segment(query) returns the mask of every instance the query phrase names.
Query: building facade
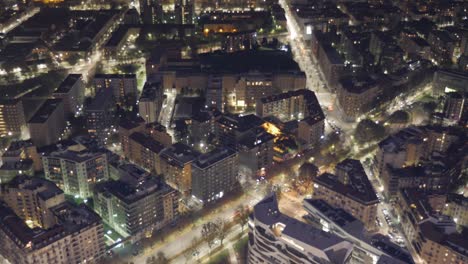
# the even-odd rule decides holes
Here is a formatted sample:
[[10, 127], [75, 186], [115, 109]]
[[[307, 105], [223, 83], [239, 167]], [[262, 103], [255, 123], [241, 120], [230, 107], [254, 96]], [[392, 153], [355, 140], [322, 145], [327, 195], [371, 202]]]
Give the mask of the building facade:
[[236, 151], [226, 148], [219, 148], [201, 155], [192, 163], [192, 191], [192, 195], [202, 203], [209, 203], [214, 202], [235, 189], [238, 181], [238, 173], [239, 159]]
[[28, 124], [30, 136], [33, 143], [38, 147], [52, 144], [60, 140], [66, 126], [65, 117], [64, 105], [62, 99], [47, 99], [44, 103], [29, 121]]

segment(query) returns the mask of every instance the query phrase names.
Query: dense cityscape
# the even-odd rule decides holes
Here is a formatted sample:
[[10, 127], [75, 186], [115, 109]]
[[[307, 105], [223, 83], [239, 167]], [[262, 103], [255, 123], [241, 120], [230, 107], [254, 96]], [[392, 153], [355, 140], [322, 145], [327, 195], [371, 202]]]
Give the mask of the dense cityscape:
[[231, 264], [345, 263], [354, 264], [468, 264], [468, 0], [54, 0], [0, 0], [0, 264], [82, 264], [86, 263], [147, 264], [186, 263]]

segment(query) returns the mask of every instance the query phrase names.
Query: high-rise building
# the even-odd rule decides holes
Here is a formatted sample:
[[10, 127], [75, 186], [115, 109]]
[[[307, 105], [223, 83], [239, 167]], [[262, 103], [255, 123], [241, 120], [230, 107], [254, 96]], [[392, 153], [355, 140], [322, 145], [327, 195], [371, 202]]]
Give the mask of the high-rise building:
[[157, 122], [147, 124], [145, 128], [145, 133], [152, 137], [154, 139], [159, 142], [166, 147], [168, 147], [172, 145], [172, 137], [167, 131], [166, 127]]
[[142, 118], [148, 123], [158, 122], [161, 109], [163, 105], [164, 97], [164, 91], [160, 84], [161, 83], [150, 83], [148, 82], [144, 84], [143, 90], [138, 103], [139, 113]]
[[308, 147], [316, 146], [324, 133], [325, 123], [325, 117], [314, 92], [305, 89], [301, 89], [263, 98], [258, 101], [256, 108], [257, 115], [263, 117], [274, 116], [286, 121], [297, 119], [299, 121], [298, 130], [298, 139]]
[[192, 187], [192, 179], [193, 163], [200, 154], [200, 153], [188, 146], [181, 143], [176, 143], [171, 146], [163, 150], [160, 154], [161, 167], [161, 171], [165, 178], [165, 180], [170, 186], [179, 191], [185, 195], [189, 195]]
[[128, 159], [142, 167], [148, 170], [158, 174], [162, 173], [160, 158], [160, 153], [164, 150], [164, 145], [149, 135], [144, 133], [138, 132], [133, 132], [129, 137], [129, 145], [128, 152], [123, 153]]
[[114, 99], [112, 94], [112, 90], [108, 89], [102, 89], [97, 92], [96, 96], [93, 100], [90, 105], [86, 107], [85, 111], [86, 121], [86, 125], [88, 132], [88, 134], [99, 142], [105, 144], [110, 135], [112, 131], [112, 127], [115, 122], [115, 116], [113, 112], [115, 107]]
[[126, 103], [129, 104], [134, 104], [138, 97], [137, 83], [137, 79], [135, 74], [97, 74], [94, 76], [94, 80], [95, 94], [101, 89], [110, 89], [114, 98], [117, 103], [122, 104]]
[[82, 74], [69, 74], [65, 80], [59, 85], [58, 89], [54, 91], [53, 96], [55, 98], [59, 98], [63, 100], [64, 106], [65, 115], [67, 118], [70, 114], [74, 115], [81, 110], [84, 100], [85, 87], [83, 81]]
[[194, 22], [194, 10], [195, 6], [194, 5], [193, 0], [176, 0], [175, 3], [174, 9], [175, 13], [175, 20], [176, 24], [193, 24]]
[[375, 219], [377, 215], [377, 206], [379, 201], [371, 184], [361, 164], [358, 160], [347, 159], [336, 165], [335, 175], [327, 173], [321, 175], [314, 179], [313, 188], [313, 199], [320, 199], [325, 201], [335, 207], [341, 208], [349, 213], [364, 223], [365, 227], [369, 230], [376, 230]]
[[58, 187], [53, 187], [53, 183], [39, 178], [26, 178], [21, 177], [12, 181], [11, 188], [7, 186], [2, 198], [6, 198], [6, 204], [0, 204], [0, 239], [2, 243], [0, 253], [9, 263], [18, 264], [51, 263], [98, 263], [104, 255], [105, 247], [103, 225], [99, 216], [83, 204], [78, 206], [64, 201], [63, 193]]
[[331, 232], [325, 231], [284, 214], [279, 210], [278, 201], [273, 193], [255, 205], [249, 220], [249, 230], [248, 263], [279, 263], [283, 264], [290, 263], [356, 263], [360, 264], [375, 263], [390, 263], [399, 264], [408, 263], [392, 257], [376, 248], [369, 246], [364, 246], [358, 241], [339, 236]]
[[47, 99], [44, 103], [29, 121], [28, 124], [31, 139], [34, 144], [39, 147], [52, 144], [60, 140], [66, 126], [65, 117], [64, 107], [62, 99]]
[[447, 70], [437, 70], [434, 74], [432, 86], [433, 88], [433, 95], [438, 96], [445, 94], [443, 93], [451, 92], [455, 92], [466, 93], [466, 84], [468, 81], [468, 73], [459, 71]]
[[145, 127], [145, 120], [140, 117], [139, 119], [133, 120], [126, 119], [121, 121], [119, 124], [119, 128], [118, 131], [120, 144], [121, 142], [122, 151], [126, 156], [129, 151], [129, 137], [132, 133], [137, 132], [143, 132]]
[[26, 128], [26, 124], [23, 105], [22, 101], [19, 99], [4, 99], [0, 101], [0, 135], [19, 134]]
[[243, 138], [247, 136], [252, 136], [252, 131], [254, 131], [265, 123], [265, 121], [256, 115], [251, 114], [249, 115], [239, 116], [225, 115], [221, 117], [216, 121], [215, 125], [215, 129], [216, 135], [220, 144], [229, 147], [233, 149], [237, 149], [239, 141]]
[[274, 147], [274, 142], [275, 136], [267, 132], [263, 129], [259, 129], [255, 136], [246, 137], [239, 142], [238, 146], [240, 171], [244, 172], [248, 175], [257, 175], [259, 176], [265, 173], [267, 169], [273, 165]]
[[140, 14], [142, 18], [143, 23], [146, 24], [156, 24], [165, 23], [164, 11], [163, 10], [162, 1], [160, 0], [139, 0], [140, 10]]
[[207, 203], [214, 202], [235, 189], [237, 185], [238, 179], [239, 161], [237, 152], [228, 148], [219, 148], [201, 155], [192, 163], [192, 195], [202, 203]]
[[399, 197], [396, 208], [401, 216], [401, 227], [407, 239], [412, 246], [425, 263], [433, 264], [440, 263], [466, 263], [468, 260], [468, 246], [466, 242], [466, 235], [457, 231], [456, 224], [451, 216], [441, 214], [445, 206], [446, 199], [445, 195], [441, 195], [439, 191], [433, 192], [422, 192], [416, 189], [400, 189], [398, 195]]
[[2, 191], [0, 197], [15, 213], [19, 217], [31, 227], [42, 227], [47, 229], [55, 225], [55, 220], [53, 214], [49, 209], [66, 201], [63, 191], [52, 182], [48, 180], [36, 177], [30, 177], [23, 175], [19, 175], [7, 184], [2, 187]]
[[464, 115], [468, 108], [468, 102], [466, 102], [468, 93], [451, 92], [446, 94], [444, 108], [443, 112], [445, 117], [451, 120], [458, 121], [456, 122], [461, 121], [464, 116]]
[[[342, 209], [331, 206], [323, 200], [305, 199], [302, 205], [308, 214], [304, 217], [319, 224], [322, 230], [326, 231], [343, 239], [353, 243], [356, 249], [355, 253], [361, 261], [368, 261], [369, 257], [375, 260], [380, 260], [384, 263], [414, 263], [412, 256], [407, 250], [394, 243], [387, 237], [381, 234], [367, 231], [363, 223], [347, 212]], [[384, 259], [389, 261], [383, 262]]]
[[349, 77], [343, 78], [339, 81], [339, 85], [337, 87], [337, 98], [343, 114], [343, 118], [347, 120], [354, 120], [369, 111], [376, 102], [377, 98], [381, 92], [381, 88], [379, 82], [367, 76], [360, 76], [356, 77]]
[[178, 201], [179, 197], [178, 192], [166, 184], [159, 178], [134, 165], [128, 164], [124, 164], [119, 166], [121, 173], [121, 179], [114, 181], [110, 181], [98, 184], [95, 189], [94, 194], [94, 207], [96, 211], [111, 227], [125, 237], [132, 236], [133, 241], [152, 235], [154, 231], [158, 230], [175, 221], [178, 216]]
[[94, 150], [88, 149], [81, 144], [71, 146], [64, 150], [60, 150], [49, 153], [45, 153], [42, 157], [44, 170], [45, 178], [53, 181], [64, 190], [66, 194], [77, 196], [84, 198], [91, 197], [94, 185], [97, 183], [108, 180], [109, 176], [108, 169], [107, 152], [103, 149]]

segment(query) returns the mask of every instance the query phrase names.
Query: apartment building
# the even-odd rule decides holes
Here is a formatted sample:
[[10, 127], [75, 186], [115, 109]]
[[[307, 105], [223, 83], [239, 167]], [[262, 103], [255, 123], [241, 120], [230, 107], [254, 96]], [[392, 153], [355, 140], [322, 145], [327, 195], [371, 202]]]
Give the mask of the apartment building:
[[63, 99], [47, 99], [43, 104], [30, 120], [28, 122], [29, 131], [32, 142], [38, 147], [52, 144], [60, 140], [63, 132], [66, 126]]
[[54, 181], [60, 188], [64, 190], [66, 194], [77, 196], [83, 198], [91, 197], [94, 185], [98, 183], [109, 179], [107, 151], [103, 149], [89, 149], [80, 144], [76, 144], [65, 149], [46, 153], [42, 156], [45, 178]]
[[347, 159], [336, 165], [335, 175], [329, 173], [325, 173], [315, 178], [313, 185], [313, 199], [320, 199], [335, 207], [341, 208], [361, 221], [368, 230], [376, 230], [375, 218], [377, 215], [377, 206], [379, 201], [371, 184], [361, 164], [358, 160]]
[[160, 83], [151, 83], [147, 82], [144, 86], [138, 102], [139, 113], [142, 118], [148, 123], [159, 122], [159, 117], [164, 100], [164, 90]]
[[[2, 243], [0, 253], [9, 263], [18, 264], [53, 263], [65, 264], [70, 263], [99, 263], [105, 252], [105, 246], [103, 225], [100, 217], [84, 204], [78, 206], [64, 200], [63, 193], [49, 181], [35, 178], [24, 178], [20, 177], [12, 181], [11, 191], [7, 185], [2, 198], [6, 197], [6, 203], [0, 203], [0, 239]], [[14, 202], [19, 193], [26, 196]]]
[[237, 152], [231, 149], [225, 148], [218, 148], [201, 155], [193, 162], [192, 167], [191, 194], [202, 203], [209, 203], [214, 202], [235, 189], [238, 181], [239, 160]]
[[26, 128], [26, 119], [24, 113], [24, 109], [22, 101], [19, 99], [2, 99], [0, 102], [0, 135], [19, 134]]
[[34, 227], [42, 227], [47, 229], [55, 225], [55, 220], [53, 214], [49, 209], [66, 201], [63, 191], [57, 187], [54, 183], [48, 180], [36, 177], [31, 177], [23, 175], [19, 175], [12, 179], [9, 183], [2, 186], [2, 192], [0, 193], [0, 197], [15, 213], [19, 217], [29, 226]]
[[152, 235], [154, 231], [159, 230], [176, 220], [178, 216], [178, 202], [179, 196], [178, 192], [163, 182], [162, 179], [145, 171], [144, 169], [131, 164], [123, 164], [118, 167], [121, 176], [119, 180], [114, 180], [98, 184], [94, 191], [94, 207], [96, 211], [103, 219], [107, 223], [115, 230], [124, 237], [131, 236], [133, 242]]
[[61, 99], [63, 100], [65, 115], [67, 117], [70, 115], [74, 115], [82, 110], [83, 105], [85, 96], [84, 97], [85, 90], [85, 86], [83, 80], [82, 74], [69, 74], [65, 79], [54, 92], [52, 95], [55, 98]]
[[138, 94], [137, 85], [137, 79], [135, 74], [96, 74], [93, 81], [96, 94], [100, 89], [110, 89], [114, 98], [117, 103], [122, 104], [126, 102], [133, 104], [136, 102]]
[[136, 164], [148, 170], [158, 174], [162, 173], [160, 159], [159, 155], [165, 147], [162, 143], [154, 139], [154, 138], [147, 134], [139, 132], [133, 132], [129, 137], [129, 146], [128, 151], [124, 153], [127, 158]]
[[188, 146], [184, 144], [180, 143], [176, 143], [171, 146], [165, 149], [160, 153], [161, 171], [165, 178], [166, 183], [183, 194], [188, 196], [191, 192], [192, 186], [193, 161], [194, 162], [200, 154], [200, 153]]

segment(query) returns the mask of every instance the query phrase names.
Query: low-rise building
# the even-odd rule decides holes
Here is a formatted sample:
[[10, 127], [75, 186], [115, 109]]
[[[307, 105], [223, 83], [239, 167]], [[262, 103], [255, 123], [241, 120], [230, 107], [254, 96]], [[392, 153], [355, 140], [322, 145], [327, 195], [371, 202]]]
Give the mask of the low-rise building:
[[159, 230], [176, 220], [178, 216], [178, 201], [179, 197], [178, 192], [163, 182], [161, 178], [157, 177], [134, 165], [128, 164], [118, 166], [121, 176], [119, 180], [114, 180], [98, 184], [94, 191], [94, 207], [96, 211], [110, 226], [124, 237], [131, 236], [133, 241], [139, 240], [145, 237], [150, 237], [154, 231]]

